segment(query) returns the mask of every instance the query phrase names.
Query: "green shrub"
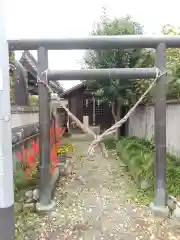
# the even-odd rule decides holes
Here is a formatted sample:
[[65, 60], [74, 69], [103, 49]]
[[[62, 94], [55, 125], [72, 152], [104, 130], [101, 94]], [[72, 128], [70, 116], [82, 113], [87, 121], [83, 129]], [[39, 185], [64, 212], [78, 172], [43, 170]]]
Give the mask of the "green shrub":
[[27, 176], [25, 172], [23, 170], [19, 163], [17, 163], [16, 166], [16, 171], [14, 176], [15, 192], [17, 193], [21, 191], [22, 190], [27, 189], [33, 187], [37, 185], [39, 181], [39, 177], [38, 174], [33, 175], [31, 178], [27, 178]]
[[29, 95], [29, 102], [30, 106], [38, 106], [38, 96], [34, 95]]
[[106, 140], [103, 141], [107, 149], [112, 150], [112, 149], [116, 149], [116, 144], [117, 142], [113, 136], [109, 137], [104, 139]]
[[[126, 165], [128, 170], [135, 181], [140, 187], [142, 181], [146, 181], [148, 183], [149, 187], [148, 191], [153, 190], [154, 184], [154, 168], [155, 150], [155, 146], [153, 142], [142, 139], [139, 139], [135, 137], [129, 137], [121, 140], [117, 142], [116, 147], [117, 155], [121, 160]], [[175, 196], [180, 196], [180, 161], [174, 155], [167, 154], [166, 161], [167, 159], [166, 166], [167, 171], [166, 175], [168, 194], [171, 194]]]

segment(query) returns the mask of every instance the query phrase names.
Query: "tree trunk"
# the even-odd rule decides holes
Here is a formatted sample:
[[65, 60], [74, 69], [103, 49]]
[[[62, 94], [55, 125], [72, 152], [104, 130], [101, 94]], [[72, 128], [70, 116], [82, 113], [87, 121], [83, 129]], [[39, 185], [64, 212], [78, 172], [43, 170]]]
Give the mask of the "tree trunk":
[[[112, 113], [115, 123], [119, 121], [121, 118], [121, 102], [119, 101], [115, 102], [113, 102], [112, 105]], [[121, 135], [120, 127], [118, 128], [117, 128], [115, 136], [116, 140], [120, 140], [119, 139]]]

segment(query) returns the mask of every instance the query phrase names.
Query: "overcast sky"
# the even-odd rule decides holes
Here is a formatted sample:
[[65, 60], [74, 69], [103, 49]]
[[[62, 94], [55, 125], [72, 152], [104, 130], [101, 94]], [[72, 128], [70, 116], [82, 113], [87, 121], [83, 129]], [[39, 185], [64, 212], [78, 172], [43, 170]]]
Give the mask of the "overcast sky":
[[[108, 9], [108, 16], [123, 16], [127, 14], [131, 15], [133, 19], [141, 23], [145, 26], [145, 30], [147, 34], [156, 33], [160, 31], [162, 25], [169, 23], [175, 25], [180, 24], [180, 17], [179, 13], [180, 1], [176, 0], [167, 1], [161, 0], [153, 0], [149, 1], [139, 0], [127, 0], [123, 1], [117, 0], [96, 0], [92, 1], [82, 0], [67, 0], [63, 1], [59, 0], [33, 0], [29, 1], [21, 0], [6, 0], [7, 30], [7, 34], [8, 38], [48, 38], [56, 37], [54, 38], [63, 37], [76, 37], [87, 36], [91, 30], [94, 21], [98, 21], [102, 13], [102, 8], [105, 7]], [[83, 51], [49, 51], [49, 68], [54, 69], [79, 69], [83, 55]], [[77, 81], [65, 81], [67, 82], [62, 82], [64, 87], [67, 89], [77, 84]], [[17, 60], [21, 54], [17, 53]]]

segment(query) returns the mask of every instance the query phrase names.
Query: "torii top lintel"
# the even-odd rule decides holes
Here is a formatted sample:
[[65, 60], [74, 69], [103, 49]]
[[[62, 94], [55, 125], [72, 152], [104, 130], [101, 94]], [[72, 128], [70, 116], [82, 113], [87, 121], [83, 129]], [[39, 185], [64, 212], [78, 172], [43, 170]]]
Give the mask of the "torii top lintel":
[[124, 35], [122, 36], [92, 36], [79, 38], [75, 38], [43, 39], [14, 39], [8, 40], [9, 48], [11, 50], [36, 50], [41, 47], [45, 47], [48, 50], [58, 50], [93, 49], [117, 49], [119, 48], [123, 49], [138, 48], [156, 48], [158, 44], [162, 43], [166, 44], [166, 48], [180, 48], [180, 35], [169, 36], [171, 35], [153, 35], [149, 36], [145, 35]]

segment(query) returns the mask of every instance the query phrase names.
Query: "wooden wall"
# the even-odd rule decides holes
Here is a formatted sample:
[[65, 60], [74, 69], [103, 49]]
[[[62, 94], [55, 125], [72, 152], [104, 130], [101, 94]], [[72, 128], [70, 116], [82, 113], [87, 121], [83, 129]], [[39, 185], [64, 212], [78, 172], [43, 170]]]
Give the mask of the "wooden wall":
[[[88, 115], [89, 117], [89, 125], [93, 125], [93, 107], [92, 96], [91, 96], [85, 92], [84, 88], [82, 88], [75, 90], [69, 94], [68, 99], [68, 103], [70, 111], [81, 121], [83, 122], [83, 117], [84, 115]], [[95, 125], [100, 125], [101, 130], [104, 130], [110, 127], [114, 122], [112, 115], [110, 106], [108, 104], [104, 103], [102, 103], [98, 105], [98, 101], [96, 101], [96, 112]], [[88, 99], [88, 106], [86, 106], [86, 99]]]

